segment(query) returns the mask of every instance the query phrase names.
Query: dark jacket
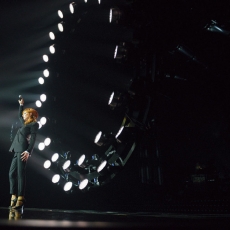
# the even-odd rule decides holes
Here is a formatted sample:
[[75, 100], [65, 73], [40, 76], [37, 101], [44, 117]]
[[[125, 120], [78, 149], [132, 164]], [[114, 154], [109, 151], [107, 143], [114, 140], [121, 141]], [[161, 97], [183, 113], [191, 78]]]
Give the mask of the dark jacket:
[[39, 126], [37, 122], [33, 122], [26, 125], [24, 125], [24, 121], [22, 115], [23, 110], [23, 106], [20, 106], [19, 109], [19, 119], [22, 125], [22, 126], [17, 132], [15, 137], [9, 150], [11, 152], [21, 152], [28, 151], [31, 156], [33, 150], [36, 138], [36, 136]]

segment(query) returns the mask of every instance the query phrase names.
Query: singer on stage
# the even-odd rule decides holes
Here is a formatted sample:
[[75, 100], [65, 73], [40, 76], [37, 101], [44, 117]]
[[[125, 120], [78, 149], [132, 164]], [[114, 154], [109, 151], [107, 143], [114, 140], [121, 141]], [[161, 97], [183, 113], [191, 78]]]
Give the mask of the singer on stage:
[[21, 128], [19, 128], [10, 148], [9, 151], [14, 153], [9, 172], [9, 176], [10, 188], [11, 199], [10, 208], [16, 209], [20, 209], [24, 206], [25, 200], [24, 195], [25, 197], [26, 173], [26, 163], [29, 157], [32, 153], [36, 138], [36, 136], [39, 126], [37, 122], [38, 113], [35, 109], [29, 108], [23, 109], [24, 101], [22, 97], [19, 101], [19, 119], [21, 123]]

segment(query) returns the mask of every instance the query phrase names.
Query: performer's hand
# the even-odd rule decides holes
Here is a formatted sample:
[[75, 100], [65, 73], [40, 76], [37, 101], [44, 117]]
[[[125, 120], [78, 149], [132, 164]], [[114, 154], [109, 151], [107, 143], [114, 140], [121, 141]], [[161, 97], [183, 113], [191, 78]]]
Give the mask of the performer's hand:
[[24, 99], [23, 98], [20, 100], [18, 100], [19, 104], [22, 105], [24, 104]]
[[27, 161], [29, 157], [29, 153], [28, 152], [24, 152], [20, 155], [22, 156], [21, 159], [23, 161]]

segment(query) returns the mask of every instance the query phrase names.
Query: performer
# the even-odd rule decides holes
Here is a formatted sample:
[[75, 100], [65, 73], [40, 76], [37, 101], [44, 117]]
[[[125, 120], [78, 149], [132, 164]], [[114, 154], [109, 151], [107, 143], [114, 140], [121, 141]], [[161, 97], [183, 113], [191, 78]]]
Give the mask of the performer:
[[[9, 208], [18, 209], [23, 208], [25, 201], [24, 194], [25, 196], [26, 172], [26, 163], [29, 157], [32, 153], [36, 138], [36, 136], [39, 126], [37, 122], [38, 115], [37, 111], [31, 108], [27, 108], [23, 110], [24, 101], [22, 97], [19, 101], [19, 119], [22, 125], [22, 127], [18, 130], [10, 148], [9, 151], [14, 153], [9, 172], [10, 189], [11, 199], [11, 203]], [[18, 188], [15, 187], [18, 186]]]

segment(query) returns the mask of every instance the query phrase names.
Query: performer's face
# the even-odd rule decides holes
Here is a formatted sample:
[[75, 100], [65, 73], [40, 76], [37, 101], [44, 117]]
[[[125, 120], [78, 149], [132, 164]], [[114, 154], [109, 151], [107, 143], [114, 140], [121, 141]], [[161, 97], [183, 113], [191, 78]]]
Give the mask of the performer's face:
[[24, 121], [28, 120], [31, 115], [31, 113], [25, 112], [22, 114], [22, 116], [24, 120]]

